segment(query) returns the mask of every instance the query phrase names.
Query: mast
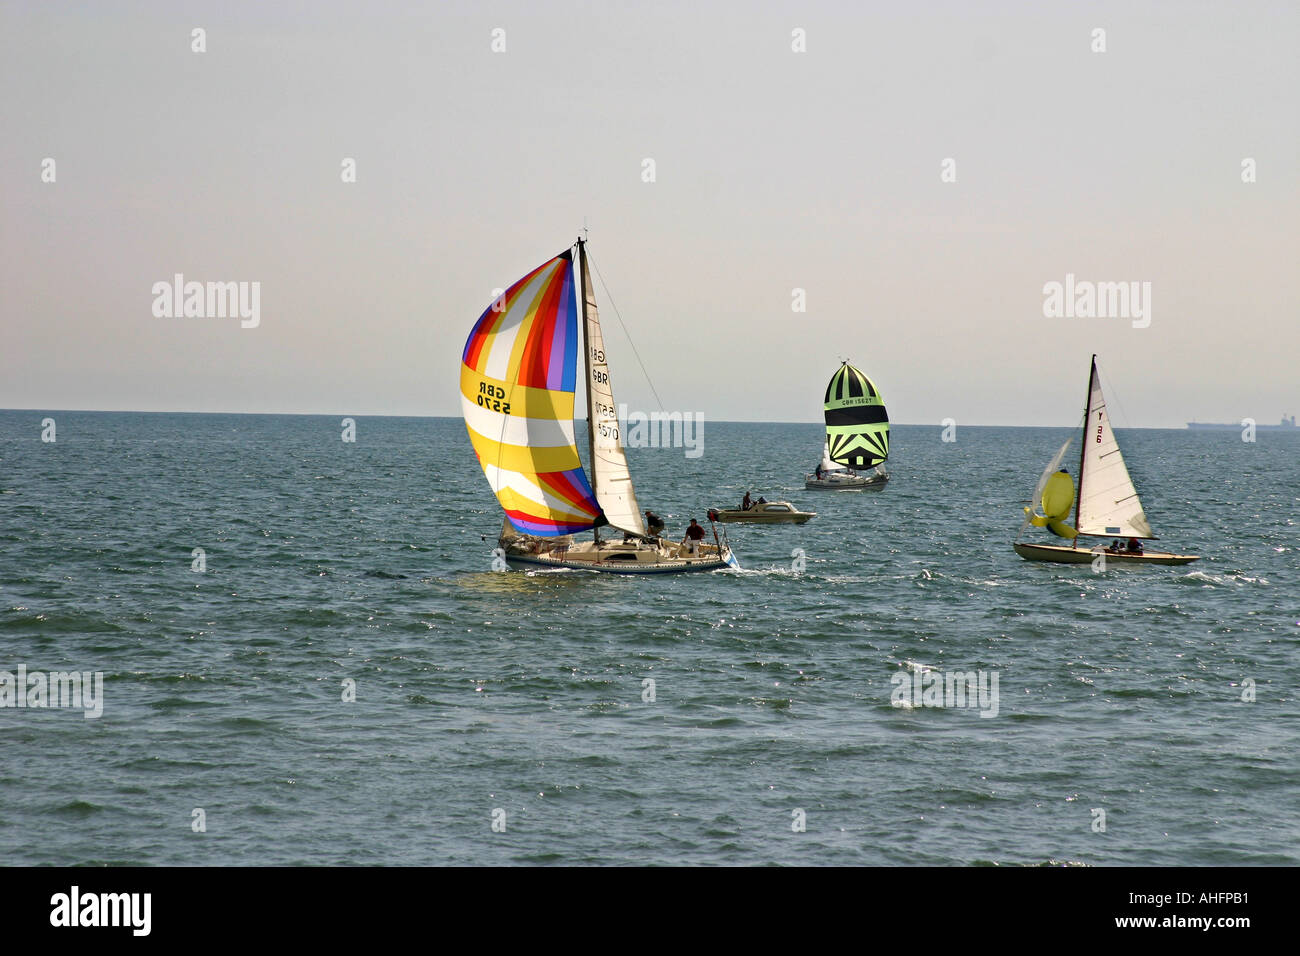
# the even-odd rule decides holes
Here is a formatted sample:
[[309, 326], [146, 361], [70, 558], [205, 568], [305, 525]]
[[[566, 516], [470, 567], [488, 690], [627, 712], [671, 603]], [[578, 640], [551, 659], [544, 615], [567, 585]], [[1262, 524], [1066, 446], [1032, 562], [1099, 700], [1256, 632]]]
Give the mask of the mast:
[[1075, 512], [1074, 522], [1076, 534], [1071, 546], [1077, 548], [1080, 507], [1083, 484], [1083, 473], [1087, 442], [1087, 433], [1091, 409], [1091, 399], [1096, 371], [1095, 360], [1096, 356], [1094, 352], [1091, 362], [1090, 372], [1085, 403], [1085, 412], [1082, 428], [1080, 458], [1076, 495]]
[[[588, 316], [586, 293], [579, 293], [581, 301], [581, 314], [583, 333], [584, 355], [584, 365], [586, 377], [587, 426], [589, 441], [589, 458], [593, 483], [595, 482], [596, 453], [595, 442], [591, 355], [591, 349], [588, 331]], [[576, 243], [579, 250], [580, 268], [584, 283], [577, 288], [585, 289], [588, 264], [585, 249], [586, 239], [578, 238]], [[599, 545], [600, 539], [598, 528], [593, 528], [594, 541]]]

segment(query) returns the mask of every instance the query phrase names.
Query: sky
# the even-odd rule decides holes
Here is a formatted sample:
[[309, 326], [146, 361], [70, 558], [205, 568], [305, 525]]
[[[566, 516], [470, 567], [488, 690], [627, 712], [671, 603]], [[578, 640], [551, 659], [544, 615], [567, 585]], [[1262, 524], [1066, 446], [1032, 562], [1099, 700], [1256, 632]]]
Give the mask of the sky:
[[[1093, 352], [1120, 407], [1119, 425], [1157, 427], [1300, 414], [1300, 56], [1300, 6], [1289, 2], [548, 2], [0, 2], [0, 408], [459, 416], [459, 357], [470, 328], [494, 295], [589, 230], [590, 252], [665, 409], [717, 420], [818, 421], [827, 379], [846, 358], [873, 377], [897, 423], [1076, 425]], [[259, 282], [259, 318], [155, 316], [155, 282]], [[1044, 315], [1046, 284], [1132, 281], [1151, 290], [1147, 317]], [[661, 408], [599, 281], [597, 287], [616, 397], [635, 411]], [[343, 182], [344, 160], [355, 160], [355, 182]]]

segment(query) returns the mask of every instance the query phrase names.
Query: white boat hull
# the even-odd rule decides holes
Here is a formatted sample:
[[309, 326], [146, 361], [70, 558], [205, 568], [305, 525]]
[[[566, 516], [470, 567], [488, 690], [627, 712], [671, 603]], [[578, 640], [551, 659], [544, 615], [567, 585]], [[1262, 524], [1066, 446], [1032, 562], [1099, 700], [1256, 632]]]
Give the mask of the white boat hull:
[[729, 523], [789, 523], [802, 524], [815, 517], [816, 513], [799, 511], [788, 501], [756, 503], [748, 509], [723, 509], [710, 512], [710, 517], [720, 522]]
[[566, 546], [551, 547], [531, 541], [522, 543], [502, 541], [506, 564], [519, 569], [565, 569], [631, 575], [707, 572], [740, 567], [729, 547], [701, 544], [697, 554], [691, 554], [685, 546], [660, 539], [654, 544], [644, 542], [587, 542]]
[[884, 487], [888, 479], [888, 475], [879, 473], [868, 476], [836, 476], [819, 479], [812, 475], [805, 476], [805, 490], [827, 490], [831, 491], [852, 490], [859, 490], [869, 488], [879, 489]]

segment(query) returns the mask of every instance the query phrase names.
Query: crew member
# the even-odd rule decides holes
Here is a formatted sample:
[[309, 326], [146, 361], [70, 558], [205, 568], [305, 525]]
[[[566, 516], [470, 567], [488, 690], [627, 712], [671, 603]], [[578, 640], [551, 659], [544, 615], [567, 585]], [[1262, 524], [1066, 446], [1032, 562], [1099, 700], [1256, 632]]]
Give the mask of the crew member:
[[705, 533], [703, 527], [698, 524], [697, 520], [692, 518], [686, 531], [685, 536], [682, 540], [682, 544], [687, 545], [688, 553], [693, 556], [699, 554], [699, 547], [704, 537]]

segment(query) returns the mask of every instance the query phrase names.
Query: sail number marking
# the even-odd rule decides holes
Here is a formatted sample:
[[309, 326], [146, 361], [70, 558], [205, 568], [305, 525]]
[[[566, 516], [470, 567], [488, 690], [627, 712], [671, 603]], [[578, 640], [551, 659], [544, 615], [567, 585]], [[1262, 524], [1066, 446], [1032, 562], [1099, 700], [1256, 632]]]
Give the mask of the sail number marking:
[[593, 381], [599, 384], [608, 384], [609, 380], [608, 373], [597, 370], [593, 370], [592, 375]]
[[618, 422], [615, 407], [599, 401], [593, 401], [593, 410], [596, 421], [596, 429], [599, 437], [617, 441], [619, 436]]
[[478, 405], [486, 409], [504, 414], [510, 414], [510, 403], [502, 400], [506, 397], [505, 389], [481, 381], [480, 386], [480, 393], [476, 396]]

